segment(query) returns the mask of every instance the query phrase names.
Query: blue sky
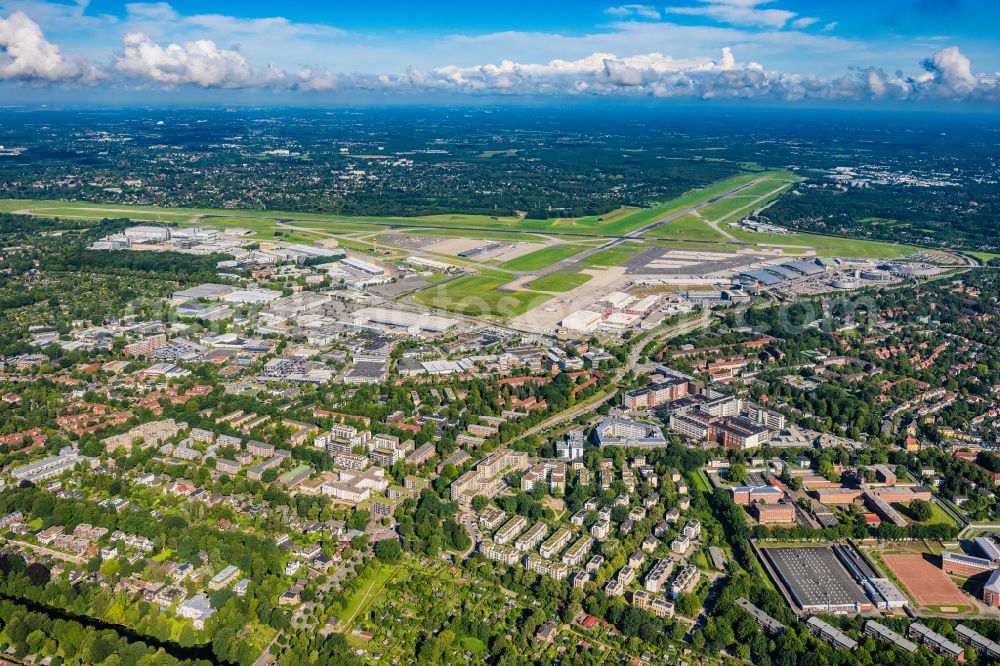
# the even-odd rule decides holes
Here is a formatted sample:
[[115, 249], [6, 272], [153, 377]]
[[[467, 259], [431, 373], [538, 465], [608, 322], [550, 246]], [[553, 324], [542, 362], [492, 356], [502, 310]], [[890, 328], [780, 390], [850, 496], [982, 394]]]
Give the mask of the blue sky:
[[505, 3], [433, 2], [193, 2], [124, 3], [111, 0], [76, 1], [0, 0], [0, 85], [10, 100], [101, 96], [96, 91], [135, 96], [171, 96], [226, 101], [254, 91], [283, 100], [349, 101], [353, 95], [419, 98], [466, 96], [596, 97], [811, 100], [842, 104], [876, 100], [994, 104], [1000, 101], [997, 79], [1000, 71], [1000, 3], [995, 0], [669, 0], [663, 3], [566, 2], [511, 0]]

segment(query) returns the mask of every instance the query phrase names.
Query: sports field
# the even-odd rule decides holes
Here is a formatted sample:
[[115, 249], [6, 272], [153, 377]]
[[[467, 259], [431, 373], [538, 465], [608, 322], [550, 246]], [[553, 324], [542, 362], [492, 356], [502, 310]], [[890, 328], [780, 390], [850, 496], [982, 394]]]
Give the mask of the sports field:
[[918, 604], [925, 607], [948, 608], [965, 608], [968, 604], [968, 599], [945, 573], [922, 554], [882, 554], [881, 559]]

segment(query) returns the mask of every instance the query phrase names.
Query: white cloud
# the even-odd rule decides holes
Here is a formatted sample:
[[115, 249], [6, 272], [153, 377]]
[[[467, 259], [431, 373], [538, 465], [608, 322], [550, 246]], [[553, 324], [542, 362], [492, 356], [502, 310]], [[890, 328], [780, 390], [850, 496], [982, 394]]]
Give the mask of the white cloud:
[[955, 46], [937, 52], [923, 63], [923, 74], [909, 78], [900, 73], [891, 76], [875, 67], [853, 69], [845, 76], [830, 78], [768, 70], [756, 62], [739, 63], [730, 48], [724, 48], [721, 58], [676, 59], [660, 53], [619, 57], [610, 53], [597, 53], [575, 60], [553, 60], [543, 64], [523, 63], [506, 60], [499, 63], [462, 67], [454, 65], [434, 68], [426, 72], [412, 68], [405, 76], [352, 77], [351, 85], [404, 92], [437, 92], [528, 95], [637, 95], [661, 97], [692, 97], [706, 99], [754, 99], [765, 98], [792, 101], [807, 99], [832, 100], [960, 100], [1000, 103], [1000, 84], [995, 76], [973, 74], [971, 62]]
[[801, 17], [791, 22], [790, 26], [795, 29], [803, 29], [815, 24], [820, 20], [814, 17]]
[[959, 51], [959, 47], [952, 46], [941, 50], [925, 61], [923, 65], [928, 74], [923, 77], [923, 82], [930, 82], [945, 92], [947, 97], [951, 94], [964, 95], [977, 89], [979, 81], [972, 71], [971, 60]]
[[[513, 32], [437, 37], [396, 51], [376, 44], [380, 59], [351, 58], [351, 45], [342, 43], [344, 34], [335, 28], [290, 23], [284, 18], [242, 19], [217, 15], [180, 16], [166, 3], [129, 4], [127, 17], [120, 25], [108, 17], [80, 18], [81, 25], [144, 27], [124, 33], [121, 50], [113, 54], [106, 71], [77, 55], [66, 56], [28, 15], [18, 11], [0, 20], [0, 81], [89, 83], [104, 79], [121, 88], [197, 86], [206, 89], [263, 88], [317, 94], [363, 90], [395, 95], [473, 94], [522, 96], [629, 96], [801, 100], [954, 100], [1000, 103], [998, 75], [976, 74], [970, 60], [955, 46], [938, 50], [921, 62], [922, 53], [896, 52], [879, 60], [861, 44], [812, 31], [772, 29], [744, 30], [729, 26], [683, 26], [667, 22], [621, 21], [592, 34], [572, 35]], [[279, 65], [261, 65], [275, 49], [246, 53], [249, 46], [260, 47], [271, 32], [281, 35], [279, 44], [298, 44]], [[704, 0], [706, 4], [752, 13], [765, 11], [762, 0]], [[886, 74], [886, 64], [902, 59], [922, 65], [914, 75]], [[829, 71], [845, 71], [829, 60], [847, 56], [874, 66], [847, 69], [847, 75], [830, 75]], [[797, 27], [815, 24], [814, 19], [793, 16], [772, 22]], [[705, 57], [721, 44], [731, 44], [747, 59], [739, 62], [728, 46], [718, 58]], [[57, 25], [81, 14], [81, 4], [65, 7]], [[198, 39], [163, 39], [156, 34], [175, 34], [184, 29]], [[802, 71], [788, 71], [787, 66], [767, 68], [755, 61], [792, 63]], [[390, 68], [371, 64], [381, 59], [392, 63]], [[672, 54], [661, 53], [662, 44], [670, 44]], [[506, 56], [512, 52], [522, 55], [518, 61]]]
[[212, 40], [196, 40], [181, 45], [172, 43], [164, 48], [143, 33], [130, 33], [124, 37], [123, 49], [116, 57], [114, 63], [115, 70], [126, 77], [147, 80], [169, 85], [195, 85], [204, 88], [246, 88], [272, 85], [284, 79], [284, 74], [272, 66], [261, 70], [253, 68], [239, 51], [220, 49]]
[[623, 18], [634, 17], [644, 18], [658, 21], [661, 17], [659, 10], [655, 6], [640, 4], [625, 4], [605, 9], [605, 13], [614, 16]]
[[700, 0], [703, 4], [698, 6], [680, 7], [668, 7], [664, 10], [669, 14], [695, 16], [704, 16], [716, 21], [732, 25], [773, 28], [778, 29], [783, 28], [789, 21], [798, 15], [794, 12], [786, 10], [759, 7], [770, 3], [774, 0]]
[[0, 18], [0, 80], [15, 80], [45, 82], [68, 82], [93, 83], [103, 78], [105, 74], [79, 56], [65, 56], [60, 48], [46, 39], [39, 25], [22, 12], [14, 12], [6, 19]]
[[297, 79], [294, 84], [295, 89], [307, 92], [325, 92], [335, 90], [339, 83], [336, 75], [328, 71], [322, 71], [310, 68], [302, 68], [297, 75]]

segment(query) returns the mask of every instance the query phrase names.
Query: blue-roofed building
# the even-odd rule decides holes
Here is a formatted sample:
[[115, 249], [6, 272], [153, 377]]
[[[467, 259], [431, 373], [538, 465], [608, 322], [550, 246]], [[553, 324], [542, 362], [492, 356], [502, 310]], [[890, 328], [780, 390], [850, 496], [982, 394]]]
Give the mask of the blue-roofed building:
[[799, 272], [804, 275], [809, 276], [823, 273], [825, 272], [825, 268], [812, 261], [798, 260], [781, 265], [782, 267]]
[[974, 543], [985, 558], [995, 562], [1000, 561], [1000, 549], [991, 537], [978, 536], [973, 539]]
[[776, 275], [780, 278], [786, 279], [797, 278], [801, 275], [795, 271], [779, 266], [768, 266], [765, 270]]
[[775, 275], [766, 271], [760, 270], [753, 270], [740, 273], [740, 275], [745, 283], [759, 283], [765, 286], [772, 286], [780, 283], [782, 280]]

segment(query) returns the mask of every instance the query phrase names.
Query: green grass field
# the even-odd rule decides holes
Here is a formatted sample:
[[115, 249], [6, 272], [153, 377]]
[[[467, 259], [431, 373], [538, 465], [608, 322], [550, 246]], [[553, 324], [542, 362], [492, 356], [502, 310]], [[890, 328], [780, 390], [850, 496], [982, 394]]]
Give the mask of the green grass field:
[[643, 250], [645, 246], [641, 244], [635, 244], [623, 243], [612, 249], [604, 250], [596, 253], [579, 261], [579, 265], [585, 267], [608, 267], [617, 266], [623, 263]]
[[744, 184], [763, 177], [776, 178], [788, 177], [788, 173], [782, 170], [743, 173], [711, 184], [704, 188], [690, 191], [658, 206], [646, 209], [619, 209], [600, 216], [535, 220], [514, 217], [456, 214], [437, 215], [411, 218], [359, 216], [281, 211], [231, 210], [208, 208], [170, 209], [151, 206], [138, 206], [43, 200], [0, 200], [0, 213], [29, 209], [36, 215], [98, 219], [105, 216], [138, 218], [148, 214], [165, 217], [178, 221], [208, 215], [227, 217], [237, 216], [266, 218], [281, 218], [290, 221], [328, 221], [332, 224], [378, 222], [397, 222], [401, 224], [419, 224], [446, 229], [457, 226], [473, 227], [487, 231], [492, 230], [587, 233], [611, 235], [619, 235], [643, 226], [661, 216], [698, 204]]
[[582, 251], [582, 247], [566, 245], [556, 245], [549, 247], [543, 248], [501, 264], [502, 269], [517, 271], [528, 271], [540, 269], [567, 258]]
[[721, 200], [703, 208], [699, 211], [706, 220], [727, 220], [742, 217], [766, 205], [788, 190], [789, 183], [779, 180], [770, 180], [757, 184], [743, 191], [738, 195]]
[[727, 241], [726, 237], [720, 233], [703, 220], [694, 215], [689, 214], [646, 232], [645, 237], [669, 239], [673, 237], [689, 240], [710, 241]]
[[517, 316], [543, 303], [551, 297], [549, 295], [530, 291], [503, 292], [496, 289], [511, 280], [511, 276], [500, 278], [493, 275], [478, 275], [461, 277], [442, 284], [436, 285], [414, 294], [413, 299], [419, 303], [434, 308], [456, 312], [472, 316], [492, 316], [507, 319]]
[[[954, 520], [945, 512], [943, 508], [934, 502], [929, 502], [932, 509], [932, 517], [925, 521], [920, 521], [920, 524], [927, 525], [943, 524], [952, 526], [956, 525]], [[899, 503], [893, 503], [890, 505], [902, 514], [909, 520], [914, 520], [907, 506]]]
[[735, 238], [757, 245], [797, 246], [814, 248], [818, 256], [846, 256], [862, 258], [895, 258], [918, 251], [915, 247], [892, 243], [801, 233], [777, 234], [758, 233], [732, 228], [726, 228]]
[[355, 619], [362, 613], [364, 608], [374, 603], [382, 589], [397, 571], [398, 567], [377, 565], [373, 575], [367, 575], [359, 581], [359, 586], [347, 601], [344, 609], [340, 614], [344, 630], [348, 629]]
[[[304, 230], [284, 230], [279, 238], [296, 242], [310, 242], [325, 236], [311, 231], [341, 234], [377, 232], [464, 237], [511, 241], [538, 241], [537, 237], [520, 232], [527, 231], [547, 233], [559, 237], [561, 232], [568, 234], [621, 235], [635, 230], [659, 218], [687, 209], [739, 187], [760, 179], [735, 195], [704, 207], [700, 212], [710, 220], [722, 215], [722, 225], [765, 205], [785, 191], [781, 186], [798, 180], [797, 175], [785, 170], [759, 170], [745, 172], [686, 193], [660, 205], [645, 209], [623, 208], [598, 216], [536, 220], [496, 216], [452, 214], [408, 218], [394, 217], [348, 216], [334, 214], [197, 208], [179, 209], [72, 201], [0, 200], [0, 212], [28, 210], [37, 215], [97, 219], [105, 217], [129, 217], [137, 221], [159, 220], [187, 225], [249, 228], [258, 240], [274, 240], [279, 218]], [[814, 248], [819, 256], [850, 256], [862, 258], [894, 258], [913, 252], [916, 248], [890, 243], [798, 233], [782, 235], [752, 233], [725, 227], [739, 241], [758, 246], [790, 246], [782, 250], [788, 254], [801, 254], [805, 249]], [[740, 249], [737, 243], [715, 244], [726, 239], [702, 221], [687, 215], [648, 233], [656, 245], [685, 249]], [[576, 242], [538, 250], [505, 263], [501, 267], [517, 271], [535, 270], [581, 251], [583, 246]], [[611, 266], [620, 264], [635, 252], [622, 246], [589, 257], [580, 264], [586, 266]], [[371, 223], [410, 225], [419, 224], [428, 227], [391, 229]], [[344, 238], [341, 242], [348, 247], [366, 247]], [[563, 236], [565, 240], [580, 241], [579, 237]], [[681, 239], [692, 242], [670, 244]]]
[[571, 290], [585, 283], [590, 280], [592, 276], [585, 273], [554, 273], [531, 282], [528, 286], [534, 289], [542, 291], [562, 292]]

